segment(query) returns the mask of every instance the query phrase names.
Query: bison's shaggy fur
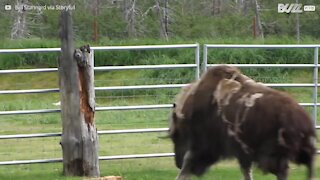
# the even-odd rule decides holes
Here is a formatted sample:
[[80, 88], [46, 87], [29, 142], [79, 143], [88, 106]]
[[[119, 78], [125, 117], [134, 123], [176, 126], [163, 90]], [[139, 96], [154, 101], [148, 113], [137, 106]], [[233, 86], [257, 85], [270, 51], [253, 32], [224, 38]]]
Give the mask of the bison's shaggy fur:
[[177, 97], [174, 107], [170, 116], [170, 127], [169, 132], [174, 144], [176, 166], [182, 169], [177, 179], [188, 179], [189, 174], [202, 175], [209, 166], [221, 159], [229, 157], [236, 157], [238, 160], [246, 180], [252, 179], [250, 172], [251, 165], [254, 163], [265, 172], [275, 174], [279, 180], [284, 180], [287, 178], [288, 166], [289, 161], [299, 164], [303, 164], [307, 166], [308, 170], [308, 178], [313, 178], [313, 161], [315, 152], [314, 141], [316, 136], [312, 121], [302, 107], [288, 95], [255, 82], [251, 79], [244, 75], [236, 68], [230, 66], [222, 65], [210, 69], [197, 81], [184, 88]]

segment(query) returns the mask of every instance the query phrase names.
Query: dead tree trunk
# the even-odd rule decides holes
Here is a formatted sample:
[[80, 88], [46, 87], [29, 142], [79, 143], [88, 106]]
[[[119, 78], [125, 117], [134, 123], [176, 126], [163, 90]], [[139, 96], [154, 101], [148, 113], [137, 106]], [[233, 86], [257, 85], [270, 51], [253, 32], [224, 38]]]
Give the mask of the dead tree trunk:
[[166, 40], [168, 40], [169, 32], [169, 11], [168, 13], [169, 9], [169, 0], [165, 0], [164, 5], [164, 33]]
[[14, 22], [14, 23], [11, 30], [11, 39], [19, 39], [24, 38], [28, 35], [27, 20], [26, 21], [27, 12], [24, 8], [24, 4], [25, 6], [28, 2], [28, 0], [17, 0], [16, 3], [19, 8], [18, 9], [16, 12], [16, 16]]
[[97, 21], [99, 13], [99, 11], [100, 1], [98, 0], [94, 0], [93, 2], [92, 0], [91, 8], [93, 16], [93, 41], [97, 41], [98, 39], [98, 25]]
[[212, 3], [212, 14], [211, 12], [212, 16], [214, 16], [219, 15], [221, 11], [221, 0], [213, 0]]
[[248, 11], [249, 7], [251, 4], [251, 0], [242, 0], [243, 7], [242, 8], [243, 15], [247, 16], [248, 15]]
[[259, 36], [260, 36], [261, 39], [264, 39], [264, 34], [261, 21], [260, 12], [260, 7], [258, 3], [258, 0], [255, 0], [255, 9], [256, 23], [256, 27], [258, 31], [257, 31]]
[[131, 38], [137, 37], [137, 21], [136, 16], [137, 12], [136, 7], [136, 0], [130, 0], [128, 5], [126, 4], [127, 8], [126, 7], [125, 18], [127, 22], [127, 26], [128, 36]]
[[75, 50], [73, 43], [73, 37], [72, 22], [70, 13], [64, 10], [61, 15], [60, 24], [61, 48], [61, 56], [59, 64], [59, 81], [61, 101], [61, 116], [63, 124], [63, 131], [61, 140], [61, 144], [63, 153], [63, 174], [69, 176], [83, 176], [98, 177], [100, 174], [99, 170], [98, 151], [98, 139], [97, 132], [94, 121], [95, 107], [95, 97], [93, 81], [94, 80], [93, 73], [93, 54], [90, 50], [90, 46], [85, 46]]
[[167, 40], [168, 42], [168, 25], [169, 21], [168, 14], [168, 0], [165, 0], [164, 3], [164, 7], [161, 6], [161, 2], [160, 0], [156, 0], [156, 8], [158, 13], [159, 21], [160, 33], [160, 37]]
[[[296, 13], [296, 28], [295, 26], [296, 32], [296, 36], [297, 42], [299, 45], [300, 41], [300, 22], [299, 13]], [[299, 0], [296, 0], [296, 4], [299, 4]]]

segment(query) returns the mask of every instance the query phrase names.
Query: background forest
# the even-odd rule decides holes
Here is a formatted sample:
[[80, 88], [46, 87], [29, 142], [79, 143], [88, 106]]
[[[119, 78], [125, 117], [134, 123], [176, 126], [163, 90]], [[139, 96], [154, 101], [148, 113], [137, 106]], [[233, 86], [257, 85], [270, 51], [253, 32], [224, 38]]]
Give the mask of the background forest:
[[[235, 38], [241, 39], [250, 38], [288, 37], [296, 39], [298, 43], [302, 38], [320, 38], [320, 21], [319, 0], [272, 0], [71, 0], [67, 1], [57, 0], [0, 0], [0, 22], [1, 26], [0, 31], [0, 38], [13, 39], [36, 38], [57, 39], [59, 26], [58, 22], [60, 10], [17, 10], [5, 11], [3, 7], [7, 4], [16, 5], [35, 5], [39, 6], [60, 5], [75, 5], [75, 10], [73, 10], [74, 26], [77, 40], [89, 42], [96, 41], [101, 42], [105, 45], [109, 44], [109, 41], [152, 39], [162, 39], [166, 41], [175, 40], [179, 40], [190, 41], [188, 40]], [[290, 13], [278, 13], [278, 3], [298, 3], [305, 5], [316, 5], [316, 12]]]

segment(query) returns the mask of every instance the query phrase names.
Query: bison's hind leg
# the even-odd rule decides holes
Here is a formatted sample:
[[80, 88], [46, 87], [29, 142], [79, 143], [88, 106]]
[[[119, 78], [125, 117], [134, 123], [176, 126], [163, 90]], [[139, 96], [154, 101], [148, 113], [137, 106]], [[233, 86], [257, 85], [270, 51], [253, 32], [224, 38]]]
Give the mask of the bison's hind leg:
[[309, 178], [307, 179], [312, 179], [314, 176], [314, 159], [316, 154], [315, 139], [314, 137], [310, 137], [305, 135], [304, 138], [301, 139], [301, 144], [299, 145], [299, 149], [297, 155], [296, 153], [294, 161], [298, 164], [302, 164], [306, 166], [308, 171], [307, 177]]
[[289, 162], [287, 158], [281, 158], [279, 159], [278, 160], [278, 166], [276, 176], [277, 176], [277, 180], [287, 180], [289, 166], [288, 164]]
[[244, 177], [244, 180], [253, 180], [252, 175], [252, 171], [251, 166], [241, 166], [241, 171]]
[[190, 151], [187, 151], [184, 157], [182, 167], [180, 172], [176, 178], [176, 180], [189, 180], [191, 175], [191, 169], [190, 171], [192, 164], [191, 166], [192, 154]]
[[289, 162], [287, 157], [281, 157], [281, 155], [277, 156], [273, 155], [274, 156], [260, 156], [258, 162], [258, 167], [266, 173], [270, 173], [274, 174], [277, 178], [277, 180], [286, 180], [288, 175]]
[[237, 158], [241, 168], [241, 171], [244, 177], [244, 180], [253, 180], [252, 176], [252, 172], [251, 165], [252, 167], [252, 162], [249, 157], [248, 157], [244, 155], [245, 156], [238, 156]]
[[296, 162], [299, 164], [304, 164], [307, 168], [308, 172], [307, 172], [308, 174], [307, 175], [309, 180], [313, 179], [314, 175], [314, 165], [313, 167], [314, 161], [314, 156], [315, 152], [310, 151], [312, 150], [306, 151], [308, 150], [304, 149], [300, 151], [297, 157]]

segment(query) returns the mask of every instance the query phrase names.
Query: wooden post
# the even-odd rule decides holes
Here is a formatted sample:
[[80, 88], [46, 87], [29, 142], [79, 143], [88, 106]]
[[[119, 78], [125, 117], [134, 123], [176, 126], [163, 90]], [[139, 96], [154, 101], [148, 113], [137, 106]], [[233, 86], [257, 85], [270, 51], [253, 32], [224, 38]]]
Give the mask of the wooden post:
[[74, 50], [72, 23], [70, 12], [64, 10], [61, 15], [60, 22], [61, 50], [61, 57], [59, 63], [59, 80], [61, 104], [61, 115], [63, 127], [61, 143], [63, 154], [63, 174], [69, 176], [85, 176], [96, 177], [100, 176], [98, 156], [98, 138], [94, 120], [95, 108], [95, 97], [93, 81], [94, 81], [93, 60], [93, 54], [90, 49], [89, 45], [81, 47], [82, 48]]

